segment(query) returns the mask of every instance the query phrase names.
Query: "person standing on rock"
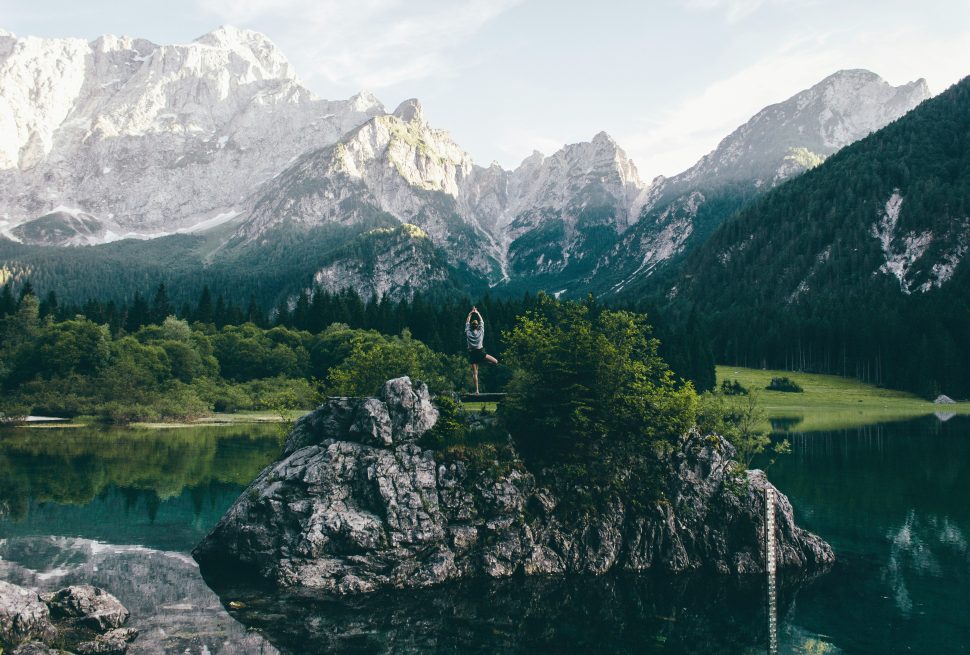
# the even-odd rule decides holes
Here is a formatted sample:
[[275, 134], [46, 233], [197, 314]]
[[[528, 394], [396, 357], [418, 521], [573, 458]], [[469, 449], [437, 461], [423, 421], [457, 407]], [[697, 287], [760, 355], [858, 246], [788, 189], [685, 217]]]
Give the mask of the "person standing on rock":
[[475, 394], [479, 394], [478, 366], [484, 362], [495, 366], [498, 362], [496, 358], [486, 353], [484, 349], [484, 320], [474, 305], [466, 318], [465, 333], [467, 344], [469, 361], [471, 365], [475, 388]]

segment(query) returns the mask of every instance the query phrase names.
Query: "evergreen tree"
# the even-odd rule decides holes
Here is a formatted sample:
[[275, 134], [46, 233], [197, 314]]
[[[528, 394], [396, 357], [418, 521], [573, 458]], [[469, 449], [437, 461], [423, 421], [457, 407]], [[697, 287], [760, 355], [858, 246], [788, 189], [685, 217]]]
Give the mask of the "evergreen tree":
[[164, 283], [160, 283], [156, 291], [152, 304], [150, 315], [151, 322], [160, 325], [166, 318], [174, 313], [174, 311], [169, 299]]
[[32, 284], [31, 284], [30, 280], [25, 280], [18, 297], [18, 306], [23, 301], [25, 297], [35, 295]]
[[140, 293], [136, 292], [131, 305], [127, 310], [127, 316], [125, 322], [125, 330], [129, 333], [133, 333], [143, 326], [150, 323], [151, 314], [149, 305], [147, 301]]
[[290, 325], [290, 314], [287, 302], [285, 298], [279, 301], [274, 314], [274, 326], [286, 326]]
[[11, 288], [11, 283], [7, 282], [0, 292], [0, 318], [7, 315], [11, 314], [16, 310], [17, 304], [14, 298]]
[[262, 326], [264, 322], [263, 313], [257, 302], [255, 294], [250, 294], [248, 306], [246, 312], [245, 321]]
[[58, 313], [58, 302], [55, 292], [51, 289], [47, 294], [44, 300], [40, 304], [39, 310], [41, 318], [50, 317], [56, 320]]
[[194, 320], [198, 322], [208, 324], [213, 323], [214, 315], [211, 292], [207, 284], [203, 288], [198, 301], [195, 313], [193, 315]]
[[220, 294], [217, 299], [213, 313], [213, 321], [217, 327], [221, 328], [228, 323], [228, 312], [225, 301], [222, 295]]

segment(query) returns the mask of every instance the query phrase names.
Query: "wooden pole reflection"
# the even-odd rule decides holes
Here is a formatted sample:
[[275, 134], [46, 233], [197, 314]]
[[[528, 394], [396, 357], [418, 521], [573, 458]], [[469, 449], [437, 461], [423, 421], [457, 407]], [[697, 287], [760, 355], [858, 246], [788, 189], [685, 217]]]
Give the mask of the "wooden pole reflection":
[[775, 490], [770, 486], [766, 486], [765, 500], [766, 504], [765, 529], [765, 541], [767, 588], [768, 644], [768, 655], [778, 655], [777, 601], [776, 572], [777, 566], [776, 555], [775, 522]]

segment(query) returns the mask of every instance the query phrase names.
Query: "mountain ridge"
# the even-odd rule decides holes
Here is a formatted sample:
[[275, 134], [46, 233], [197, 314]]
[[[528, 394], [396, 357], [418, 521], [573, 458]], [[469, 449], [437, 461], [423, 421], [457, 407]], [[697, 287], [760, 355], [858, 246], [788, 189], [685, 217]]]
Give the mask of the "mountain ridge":
[[[894, 118], [929, 94], [923, 80], [895, 88], [867, 70], [839, 71], [793, 97], [763, 109], [685, 172], [646, 183], [616, 140], [601, 131], [585, 142], [566, 144], [548, 156], [535, 152], [513, 169], [478, 165], [447, 132], [428, 123], [419, 99], [407, 99], [391, 113], [372, 95], [362, 92], [344, 101], [321, 100], [303, 86], [282, 52], [263, 34], [223, 25], [188, 44], [160, 46], [139, 38], [104, 36], [89, 42], [0, 36], [0, 106], [16, 107], [5, 127], [0, 117], [0, 142], [8, 156], [0, 161], [0, 234], [17, 241], [69, 246], [182, 233], [203, 234], [204, 252], [199, 266], [258, 260], [258, 250], [295, 261], [280, 263], [280, 269], [295, 270], [306, 285], [322, 270], [339, 238], [354, 240], [371, 229], [409, 224], [419, 227], [439, 253], [431, 258], [415, 253], [415, 267], [442, 261], [450, 271], [436, 271], [428, 281], [471, 275], [499, 291], [543, 290], [570, 295], [623, 293], [662, 268], [672, 266], [730, 215], [766, 190], [812, 167], [846, 143]], [[38, 84], [21, 74], [33, 64], [42, 79], [60, 56], [76, 87], [68, 100], [37, 95], [44, 109], [32, 124], [22, 92]], [[303, 234], [323, 250], [290, 255], [285, 247]], [[378, 281], [349, 276], [365, 289], [382, 288]], [[345, 270], [373, 270], [344, 260]]]

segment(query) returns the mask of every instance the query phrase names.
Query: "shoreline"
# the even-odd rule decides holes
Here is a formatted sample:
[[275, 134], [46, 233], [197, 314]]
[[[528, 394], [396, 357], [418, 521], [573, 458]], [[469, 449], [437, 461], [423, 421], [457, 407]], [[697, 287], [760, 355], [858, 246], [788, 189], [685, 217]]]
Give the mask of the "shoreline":
[[[970, 402], [958, 402], [951, 404], [937, 404], [910, 393], [877, 387], [852, 378], [830, 375], [718, 365], [716, 370], [718, 386], [725, 380], [736, 380], [756, 395], [759, 405], [764, 409], [769, 421], [783, 422], [787, 420], [795, 423], [776, 431], [793, 432], [812, 432], [853, 428], [871, 424], [910, 420], [935, 414], [950, 415], [970, 415]], [[769, 391], [765, 388], [773, 377], [787, 377], [803, 388], [802, 392]]]

